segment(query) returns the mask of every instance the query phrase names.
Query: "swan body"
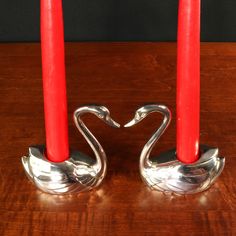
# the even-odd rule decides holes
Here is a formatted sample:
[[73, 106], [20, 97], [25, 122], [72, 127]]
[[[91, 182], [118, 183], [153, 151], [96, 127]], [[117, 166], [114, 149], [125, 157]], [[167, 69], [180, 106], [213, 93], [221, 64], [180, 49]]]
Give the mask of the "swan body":
[[201, 156], [199, 160], [192, 164], [185, 164], [179, 161], [176, 156], [176, 151], [174, 150], [164, 153], [155, 158], [151, 158], [150, 154], [154, 146], [170, 124], [171, 118], [171, 112], [166, 106], [154, 104], [142, 107], [136, 111], [134, 119], [124, 126], [126, 127], [130, 127], [138, 123], [150, 114], [150, 113], [157, 112], [161, 113], [164, 117], [162, 124], [145, 145], [140, 156], [140, 171], [142, 178], [147, 185], [153, 189], [165, 192], [170, 192], [180, 194], [190, 194], [200, 192], [206, 190], [214, 183], [216, 179], [221, 173], [225, 164], [225, 158], [219, 156], [219, 152], [217, 148], [212, 148], [201, 145]]
[[60, 163], [53, 163], [46, 159], [45, 154], [45, 147], [41, 146], [29, 147], [29, 155], [22, 157], [22, 163], [29, 179], [40, 189], [45, 192], [53, 194], [59, 194], [76, 192], [80, 192], [92, 189], [100, 184], [105, 176], [107, 167], [106, 162], [106, 155], [101, 145], [85, 125], [81, 118], [84, 114], [90, 113], [95, 115], [109, 125], [118, 128], [119, 124], [114, 121], [110, 116], [108, 109], [102, 106], [86, 106], [77, 109], [74, 113], [74, 121], [76, 126], [88, 143], [94, 152], [95, 156], [95, 159], [77, 151], [72, 151], [68, 160]]

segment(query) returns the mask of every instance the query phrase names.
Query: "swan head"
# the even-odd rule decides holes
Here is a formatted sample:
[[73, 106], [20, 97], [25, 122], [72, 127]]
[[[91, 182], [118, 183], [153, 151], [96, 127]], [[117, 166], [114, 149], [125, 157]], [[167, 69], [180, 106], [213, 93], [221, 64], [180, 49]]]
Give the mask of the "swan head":
[[111, 126], [111, 127], [118, 128], [120, 127], [120, 124], [119, 124], [111, 118], [109, 110], [105, 107], [103, 106], [99, 106], [94, 108], [94, 114], [99, 118], [102, 120], [107, 124]]
[[130, 127], [135, 125], [140, 122], [147, 117], [150, 113], [157, 112], [162, 113], [165, 117], [166, 118], [170, 120], [171, 118], [171, 113], [169, 109], [165, 106], [163, 105], [153, 104], [149, 104], [151, 105], [147, 105], [140, 108], [135, 112], [135, 115], [133, 119], [124, 126], [125, 127]]
[[104, 122], [110, 126], [115, 128], [119, 128], [121, 126], [117, 122], [112, 119], [109, 111], [106, 107], [102, 106], [93, 105], [91, 106], [85, 106], [77, 109], [74, 113], [74, 119], [75, 121], [81, 117], [79, 116], [81, 116], [86, 113], [90, 113], [95, 115], [100, 119], [104, 121]]

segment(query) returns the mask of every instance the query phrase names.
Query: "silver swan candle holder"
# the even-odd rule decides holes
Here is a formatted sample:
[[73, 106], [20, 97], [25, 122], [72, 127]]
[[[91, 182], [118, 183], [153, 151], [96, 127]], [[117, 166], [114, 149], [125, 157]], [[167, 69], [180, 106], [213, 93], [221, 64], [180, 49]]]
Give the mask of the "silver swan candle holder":
[[154, 146], [168, 127], [171, 121], [171, 111], [164, 105], [151, 104], [139, 108], [136, 112], [133, 120], [126, 124], [125, 127], [130, 127], [140, 122], [144, 119], [151, 113], [156, 112], [161, 113], [164, 117], [162, 124], [146, 143], [141, 153], [139, 165], [142, 178], [147, 185], [153, 189], [156, 190], [178, 194], [191, 194], [201, 192], [209, 188], [221, 173], [225, 164], [225, 158], [220, 156], [219, 153], [218, 148], [213, 148], [202, 145], [200, 147], [200, 151], [201, 155], [199, 160], [192, 164], [185, 164], [179, 161], [176, 156], [176, 150], [174, 149], [155, 157], [149, 157]]
[[112, 127], [118, 128], [121, 126], [111, 118], [109, 110], [105, 107], [92, 105], [93, 106], [85, 106], [77, 109], [74, 113], [74, 123], [87, 142], [90, 146], [94, 153], [95, 159], [77, 151], [72, 151], [68, 160], [60, 163], [53, 163], [46, 159], [45, 154], [45, 146], [35, 146], [29, 148], [29, 156], [22, 156], [22, 164], [29, 179], [42, 191], [52, 194], [61, 194], [86, 191], [90, 190], [96, 187], [101, 183], [105, 176], [107, 168], [107, 160], [105, 152], [101, 145], [84, 123], [82, 120], [82, 116], [90, 113], [96, 116], [107, 124]]

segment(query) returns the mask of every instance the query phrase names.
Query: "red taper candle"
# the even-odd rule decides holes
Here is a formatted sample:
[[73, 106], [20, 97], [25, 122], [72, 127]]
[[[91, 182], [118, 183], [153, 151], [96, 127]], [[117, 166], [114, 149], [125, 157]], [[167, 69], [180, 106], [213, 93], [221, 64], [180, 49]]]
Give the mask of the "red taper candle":
[[62, 162], [68, 159], [69, 155], [68, 134], [67, 102], [66, 93], [65, 67], [64, 46], [64, 32], [63, 21], [62, 0], [41, 0], [41, 38], [42, 60], [43, 85], [44, 99], [45, 124], [46, 130], [46, 157], [53, 162]]
[[200, 111], [200, 0], [179, 0], [178, 32], [177, 61], [177, 156], [180, 161], [184, 163], [193, 163], [199, 159], [199, 133]]

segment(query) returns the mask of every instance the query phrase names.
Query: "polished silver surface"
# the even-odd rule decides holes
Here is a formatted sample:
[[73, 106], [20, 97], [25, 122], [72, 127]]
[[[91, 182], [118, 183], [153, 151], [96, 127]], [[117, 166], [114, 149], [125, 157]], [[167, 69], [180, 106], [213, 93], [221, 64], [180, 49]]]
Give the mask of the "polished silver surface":
[[125, 125], [125, 127], [130, 127], [138, 123], [150, 114], [150, 113], [157, 112], [161, 113], [164, 117], [163, 121], [161, 125], [145, 145], [141, 153], [140, 160], [140, 173], [145, 183], [153, 189], [165, 192], [170, 192], [178, 194], [191, 194], [203, 191], [209, 188], [214, 183], [216, 179], [221, 173], [224, 167], [225, 162], [225, 158], [219, 156], [218, 149], [216, 148], [211, 148], [201, 145], [201, 157], [196, 163], [190, 164], [184, 164], [176, 159], [176, 151], [174, 150], [164, 153], [155, 158], [149, 157], [154, 146], [169, 125], [171, 120], [171, 112], [166, 106], [153, 104], [142, 107], [136, 111], [134, 119]]
[[45, 158], [45, 147], [43, 146], [29, 147], [29, 155], [22, 157], [22, 163], [29, 179], [40, 189], [45, 192], [53, 194], [60, 194], [78, 192], [89, 190], [99, 185], [105, 176], [107, 167], [107, 161], [105, 152], [100, 144], [84, 123], [81, 118], [84, 114], [90, 113], [95, 115], [109, 125], [116, 128], [121, 126], [113, 120], [110, 116], [109, 110], [105, 107], [92, 105], [93, 106], [85, 106], [77, 109], [74, 113], [74, 121], [76, 126], [91, 147], [95, 155], [95, 159], [77, 151], [72, 151], [69, 159], [64, 162], [56, 163], [51, 162]]

